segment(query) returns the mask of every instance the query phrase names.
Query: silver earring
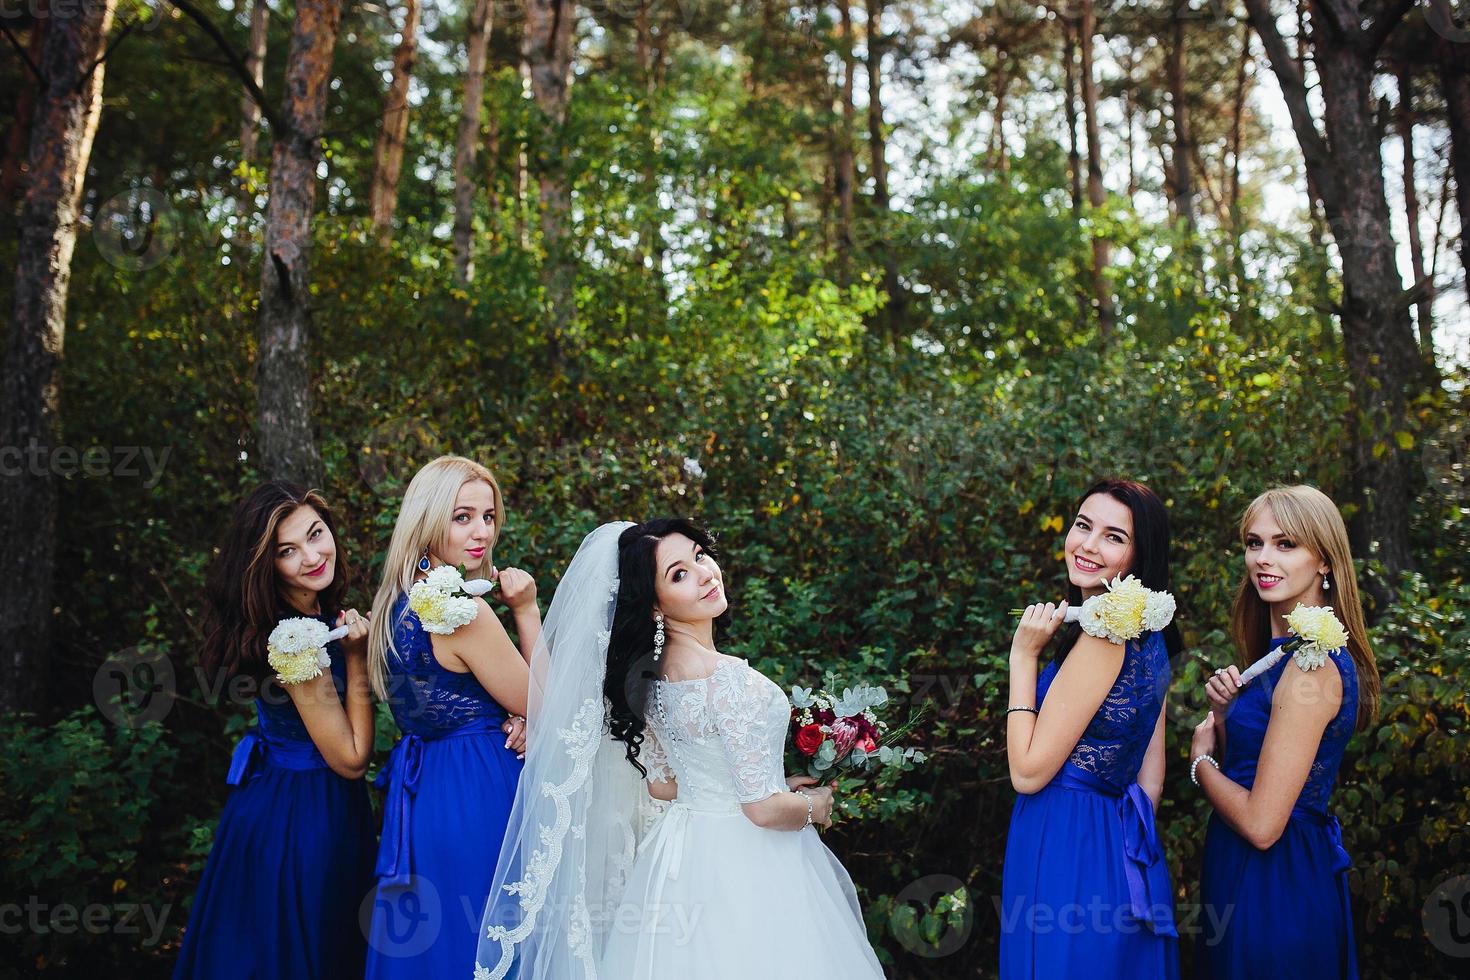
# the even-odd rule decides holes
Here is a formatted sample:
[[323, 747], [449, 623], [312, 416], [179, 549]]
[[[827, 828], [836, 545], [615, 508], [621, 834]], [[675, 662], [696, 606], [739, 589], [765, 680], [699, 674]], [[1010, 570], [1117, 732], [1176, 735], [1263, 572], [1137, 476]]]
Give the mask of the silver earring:
[[426, 547], [417, 564], [418, 569], [423, 572], [429, 572], [431, 565], [428, 549]]
[[1322, 588], [1324, 592], [1330, 591], [1331, 588], [1327, 573], [1323, 573], [1323, 583]]
[[666, 637], [664, 627], [664, 619], [661, 613], [655, 613], [655, 626], [653, 659], [655, 663], [660, 659], [665, 643]]

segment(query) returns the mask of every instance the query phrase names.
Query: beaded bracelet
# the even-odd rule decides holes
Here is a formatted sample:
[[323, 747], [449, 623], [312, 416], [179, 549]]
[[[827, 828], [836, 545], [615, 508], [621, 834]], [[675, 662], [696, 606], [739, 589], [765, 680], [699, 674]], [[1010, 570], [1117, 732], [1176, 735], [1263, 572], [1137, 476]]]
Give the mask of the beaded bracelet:
[[1218, 762], [1211, 755], [1203, 754], [1193, 759], [1190, 769], [1190, 779], [1197, 787], [1199, 784], [1197, 777], [1197, 768], [1201, 762], [1207, 761], [1218, 770], [1220, 769]]
[[814, 799], [811, 794], [799, 789], [795, 791], [806, 798], [808, 802], [808, 811], [804, 827], [808, 827], [812, 826], [814, 822], [813, 818], [814, 812]]

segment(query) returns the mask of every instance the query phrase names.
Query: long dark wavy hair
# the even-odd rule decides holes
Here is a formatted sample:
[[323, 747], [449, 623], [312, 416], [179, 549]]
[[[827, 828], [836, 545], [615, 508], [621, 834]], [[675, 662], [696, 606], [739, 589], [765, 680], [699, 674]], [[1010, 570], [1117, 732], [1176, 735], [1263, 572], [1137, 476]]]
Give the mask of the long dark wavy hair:
[[[1132, 516], [1134, 555], [1128, 574], [1135, 575], [1146, 588], [1157, 591], [1170, 591], [1170, 535], [1167, 510], [1162, 500], [1151, 488], [1139, 482], [1109, 477], [1096, 482], [1079, 496], [1072, 512], [1077, 513], [1088, 498], [1096, 494], [1107, 494], [1127, 506]], [[1075, 644], [1081, 633], [1080, 623], [1069, 623], [1059, 633], [1056, 659], [1063, 660]], [[1169, 657], [1173, 658], [1182, 648], [1182, 638], [1176, 622], [1172, 621], [1162, 632]], [[1069, 582], [1066, 598], [1070, 607], [1080, 607], [1083, 600], [1081, 588]]]
[[[648, 773], [637, 757], [645, 737], [647, 698], [653, 682], [658, 676], [652, 657], [655, 631], [653, 618], [657, 579], [656, 550], [662, 539], [677, 533], [690, 538], [718, 563], [719, 559], [712, 535], [692, 520], [668, 516], [625, 528], [618, 539], [618, 571], [619, 585], [608, 649], [604, 693], [610, 705], [610, 730], [612, 737], [625, 743], [627, 760], [644, 776]], [[729, 624], [729, 607], [715, 622], [717, 633]]]
[[337, 613], [348, 584], [348, 571], [342, 544], [336, 533], [334, 518], [324, 499], [317, 492], [287, 481], [270, 481], [258, 487], [236, 505], [221, 545], [207, 572], [204, 607], [204, 638], [200, 665], [210, 674], [220, 673], [227, 679], [244, 674], [260, 682], [271, 674], [266, 659], [266, 642], [270, 632], [282, 618], [301, 615], [287, 601], [279, 584], [274, 561], [277, 531], [282, 521], [302, 505], [313, 507], [337, 543], [333, 582], [318, 595], [322, 613]]

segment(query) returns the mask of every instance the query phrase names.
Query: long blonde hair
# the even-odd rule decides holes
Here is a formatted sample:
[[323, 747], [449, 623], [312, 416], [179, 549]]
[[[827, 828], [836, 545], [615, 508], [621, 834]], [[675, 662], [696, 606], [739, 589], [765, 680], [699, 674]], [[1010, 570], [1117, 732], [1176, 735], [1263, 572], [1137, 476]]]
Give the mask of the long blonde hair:
[[459, 492], [467, 483], [484, 482], [491, 486], [495, 513], [495, 534], [481, 570], [488, 573], [495, 545], [504, 526], [505, 514], [500, 488], [492, 472], [480, 463], [460, 456], [446, 455], [433, 460], [418, 471], [407, 487], [383, 565], [382, 579], [373, 601], [368, 660], [371, 685], [380, 699], [387, 700], [387, 652], [392, 648], [396, 623], [390, 621], [392, 610], [399, 596], [409, 591], [414, 582], [417, 565], [425, 549], [440, 550], [445, 543]]
[[[1358, 684], [1358, 704], [1356, 727], [1361, 731], [1377, 717], [1380, 692], [1380, 679], [1368, 637], [1345, 524], [1334, 502], [1316, 487], [1297, 485], [1271, 488], [1254, 499], [1243, 514], [1239, 530], [1241, 543], [1244, 548], [1249, 528], [1264, 509], [1269, 508], [1282, 532], [1296, 543], [1326, 561], [1331, 588], [1323, 595], [1345, 627], [1348, 635], [1348, 649], [1356, 667]], [[1247, 572], [1242, 579], [1232, 606], [1231, 636], [1245, 663], [1253, 663], [1265, 654], [1271, 638], [1270, 605], [1258, 595]]]

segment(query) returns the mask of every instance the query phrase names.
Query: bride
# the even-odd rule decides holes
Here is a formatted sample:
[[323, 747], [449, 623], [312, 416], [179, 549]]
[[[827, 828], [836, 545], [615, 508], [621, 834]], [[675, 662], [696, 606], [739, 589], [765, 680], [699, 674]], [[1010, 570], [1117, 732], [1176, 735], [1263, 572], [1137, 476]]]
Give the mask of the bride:
[[832, 792], [805, 777], [783, 777], [783, 751], [791, 708], [783, 691], [747, 662], [715, 650], [715, 625], [728, 619], [722, 576], [709, 535], [688, 520], [662, 519], [639, 524], [604, 524], [586, 537], [555, 592], [531, 666], [527, 757], [484, 917], [474, 977], [530, 980], [699, 978], [710, 980], [787, 977], [813, 968], [850, 978], [883, 977], [868, 940], [851, 880], [814, 829], [831, 823]]

